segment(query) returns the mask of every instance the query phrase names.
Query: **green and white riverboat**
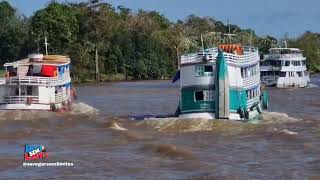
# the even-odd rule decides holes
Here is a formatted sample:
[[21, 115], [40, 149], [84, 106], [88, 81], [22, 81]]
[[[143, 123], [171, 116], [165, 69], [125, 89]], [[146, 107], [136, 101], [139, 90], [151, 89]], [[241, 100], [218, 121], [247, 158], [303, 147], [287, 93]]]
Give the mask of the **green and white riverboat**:
[[260, 59], [258, 49], [254, 47], [246, 47], [236, 44], [223, 44], [216, 47], [206, 49], [201, 52], [197, 53], [182, 55], [180, 69], [174, 80], [180, 79], [180, 97], [179, 108], [175, 114], [181, 118], [194, 118], [217, 119], [225, 119], [245, 121], [259, 119], [263, 109], [268, 109], [268, 96], [267, 92], [262, 92], [260, 77], [259, 64]]

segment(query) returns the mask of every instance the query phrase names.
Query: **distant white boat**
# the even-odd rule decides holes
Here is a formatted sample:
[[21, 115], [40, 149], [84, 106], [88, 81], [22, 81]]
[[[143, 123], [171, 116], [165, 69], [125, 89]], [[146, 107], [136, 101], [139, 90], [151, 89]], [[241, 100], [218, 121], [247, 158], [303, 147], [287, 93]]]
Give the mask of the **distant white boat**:
[[310, 81], [309, 75], [307, 71], [306, 64], [306, 58], [302, 54], [301, 50], [297, 48], [270, 48], [268, 54], [264, 55], [264, 59], [260, 61], [260, 69], [261, 79], [262, 83], [271, 86], [276, 86], [281, 88], [292, 87], [307, 87]]
[[41, 54], [33, 54], [28, 56], [28, 58], [14, 62], [4, 64], [5, 70], [6, 71], [5, 78], [1, 78], [0, 91], [0, 109], [5, 110], [50, 110], [54, 111], [61, 110], [70, 110], [75, 92], [71, 86], [70, 67], [70, 60], [67, 56], [53, 55], [49, 55], [45, 56]]

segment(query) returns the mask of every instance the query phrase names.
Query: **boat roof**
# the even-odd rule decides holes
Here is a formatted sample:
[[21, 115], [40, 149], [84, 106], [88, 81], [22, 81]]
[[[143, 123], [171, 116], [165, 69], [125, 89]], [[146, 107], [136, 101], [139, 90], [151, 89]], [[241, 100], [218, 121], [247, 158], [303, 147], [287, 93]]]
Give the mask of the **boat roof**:
[[300, 51], [300, 49], [298, 48], [270, 48], [269, 51], [274, 50], [287, 50]]
[[70, 63], [70, 58], [66, 56], [58, 55], [47, 55], [43, 56], [43, 61], [30, 61], [29, 58], [19, 60], [14, 62], [6, 63], [5, 62], [4, 66], [14, 66], [19, 65], [23, 66], [34, 65], [54, 65], [58, 66], [68, 64]]

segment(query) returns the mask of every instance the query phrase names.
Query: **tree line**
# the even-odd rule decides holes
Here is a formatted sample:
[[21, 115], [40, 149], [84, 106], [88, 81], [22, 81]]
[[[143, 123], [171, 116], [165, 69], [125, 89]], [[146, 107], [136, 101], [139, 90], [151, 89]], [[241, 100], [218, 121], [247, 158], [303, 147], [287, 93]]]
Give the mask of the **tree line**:
[[[279, 43], [277, 39], [271, 36], [259, 37], [252, 29], [242, 29], [236, 25], [228, 25], [211, 17], [199, 17], [195, 15], [191, 15], [182, 20], [173, 23], [167, 18], [156, 11], [132, 10], [122, 6], [115, 7], [99, 0], [90, 0], [79, 3], [59, 3], [53, 0], [43, 9], [38, 10], [30, 17], [22, 16], [6, 1], [0, 1], [0, 63], [12, 62], [20, 58], [26, 57], [29, 53], [37, 52], [44, 53], [44, 36], [49, 40], [49, 54], [66, 54], [72, 59], [72, 75], [74, 80], [81, 82], [95, 79], [95, 62], [96, 50], [98, 51], [99, 67], [102, 80], [147, 79], [162, 79], [171, 77], [179, 66], [179, 57], [183, 54], [201, 49], [201, 35], [203, 36], [204, 46], [208, 47], [229, 41], [224, 34], [229, 32], [237, 34], [232, 41], [247, 45], [251, 44], [258, 47], [261, 53], [266, 53], [269, 48], [276, 47]], [[296, 39], [291, 39], [289, 44], [303, 49], [308, 59], [308, 68], [313, 71], [320, 71], [319, 34], [308, 32]]]

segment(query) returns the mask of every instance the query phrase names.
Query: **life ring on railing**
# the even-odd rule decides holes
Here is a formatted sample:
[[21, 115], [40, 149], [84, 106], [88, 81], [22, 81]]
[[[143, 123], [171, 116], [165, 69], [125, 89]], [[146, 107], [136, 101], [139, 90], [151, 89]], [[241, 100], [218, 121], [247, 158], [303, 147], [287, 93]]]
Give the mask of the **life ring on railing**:
[[27, 105], [31, 105], [32, 103], [32, 97], [27, 97], [26, 102]]

